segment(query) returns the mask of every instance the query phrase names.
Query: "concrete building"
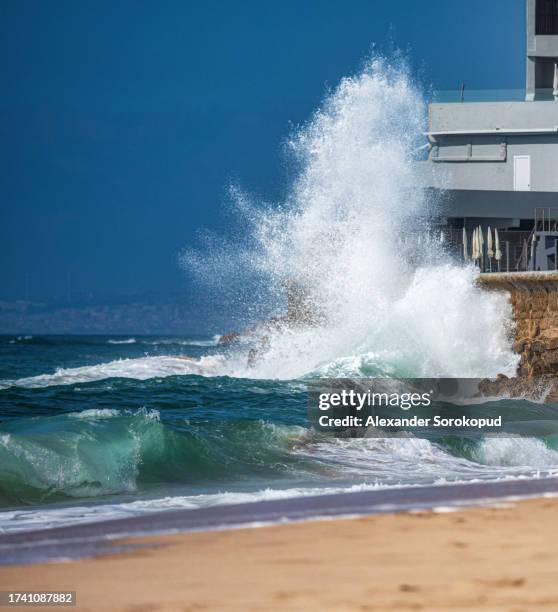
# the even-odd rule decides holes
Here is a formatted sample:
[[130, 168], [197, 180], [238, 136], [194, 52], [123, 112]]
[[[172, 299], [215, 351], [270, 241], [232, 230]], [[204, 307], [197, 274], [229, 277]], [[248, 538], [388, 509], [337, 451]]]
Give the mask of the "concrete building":
[[548, 99], [551, 93], [554, 98], [558, 97], [556, 82], [556, 64], [558, 56], [558, 3], [554, 0], [527, 0], [527, 58], [526, 81], [526, 100], [531, 101]]
[[519, 231], [532, 232], [537, 216], [558, 220], [558, 0], [527, 0], [527, 70], [524, 96], [510, 95], [508, 100], [500, 93], [490, 101], [490, 92], [486, 92], [486, 101], [469, 101], [466, 95], [457, 95], [452, 102], [433, 102], [429, 108], [429, 129], [426, 135], [430, 146], [425, 176], [428, 188], [442, 193], [444, 216], [441, 224], [453, 230], [489, 225], [508, 232]]

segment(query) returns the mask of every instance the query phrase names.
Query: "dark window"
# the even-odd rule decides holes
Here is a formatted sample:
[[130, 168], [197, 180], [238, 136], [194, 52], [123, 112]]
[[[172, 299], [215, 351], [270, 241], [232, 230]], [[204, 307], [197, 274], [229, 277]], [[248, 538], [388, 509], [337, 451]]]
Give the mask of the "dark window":
[[558, 0], [536, 0], [536, 35], [558, 35]]

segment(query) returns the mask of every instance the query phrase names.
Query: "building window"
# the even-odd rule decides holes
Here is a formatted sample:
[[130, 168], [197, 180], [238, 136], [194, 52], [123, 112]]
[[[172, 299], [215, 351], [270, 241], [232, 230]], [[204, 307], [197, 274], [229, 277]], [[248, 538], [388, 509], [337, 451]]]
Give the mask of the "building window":
[[536, 35], [558, 35], [558, 0], [536, 0]]

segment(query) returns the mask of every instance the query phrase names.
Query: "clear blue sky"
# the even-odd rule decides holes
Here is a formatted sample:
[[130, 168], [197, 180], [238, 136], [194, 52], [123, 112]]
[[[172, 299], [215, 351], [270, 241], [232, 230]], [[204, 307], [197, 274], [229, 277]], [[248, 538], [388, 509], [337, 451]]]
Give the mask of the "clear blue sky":
[[390, 41], [409, 52], [414, 66], [435, 88], [456, 89], [463, 80], [469, 88], [521, 88], [524, 80], [524, 0], [280, 0], [177, 1], [1, 0], [0, 13], [0, 299], [23, 297], [28, 274], [31, 298], [45, 298], [64, 293], [69, 272], [75, 289], [108, 292], [176, 289], [184, 284], [184, 274], [177, 265], [178, 251], [194, 242], [199, 227], [226, 229], [221, 209], [230, 180], [271, 199], [283, 193], [286, 174], [280, 145], [295, 124], [303, 122], [322, 99], [327, 86], [334, 86], [342, 76], [356, 71], [373, 43], [384, 46]]

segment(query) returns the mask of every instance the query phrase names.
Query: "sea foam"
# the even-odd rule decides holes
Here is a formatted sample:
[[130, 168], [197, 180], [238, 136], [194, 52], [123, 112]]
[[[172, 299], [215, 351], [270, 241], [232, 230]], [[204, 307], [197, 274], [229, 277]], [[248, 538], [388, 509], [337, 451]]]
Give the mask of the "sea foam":
[[294, 329], [285, 325], [265, 330], [266, 339], [250, 369], [232, 372], [237, 375], [268, 378], [295, 378], [306, 375], [482, 376], [513, 372], [517, 361], [511, 350], [511, 310], [505, 296], [485, 293], [476, 286], [477, 269], [454, 262], [439, 241], [439, 233], [432, 228], [440, 207], [432, 194], [421, 188], [424, 171], [415, 153], [424, 142], [426, 104], [406, 70], [381, 58], [373, 58], [358, 76], [345, 78], [306, 125], [294, 133], [289, 147], [299, 169], [285, 202], [266, 206], [235, 190], [236, 207], [248, 238], [226, 245], [226, 241], [209, 240], [203, 252], [185, 252], [184, 265], [200, 278], [224, 288], [236, 279], [255, 286], [243, 304], [246, 313], [279, 310], [285, 279], [296, 282], [322, 323]]
[[[308, 122], [293, 134], [288, 148], [299, 169], [283, 203], [260, 204], [235, 188], [233, 193], [244, 239], [210, 238], [202, 250], [184, 252], [183, 263], [192, 273], [228, 294], [230, 287], [244, 287], [242, 306], [248, 328], [252, 328], [251, 341], [222, 353], [191, 360], [165, 356], [130, 359], [57, 371], [50, 374], [0, 382], [0, 388], [14, 385], [29, 387], [85, 382], [114, 377], [143, 379], [180, 375], [225, 376], [262, 379], [293, 379], [310, 376], [484, 377], [514, 373], [519, 358], [510, 349], [513, 332], [511, 309], [506, 296], [482, 291], [476, 284], [477, 269], [451, 260], [433, 227], [440, 212], [437, 200], [421, 187], [423, 171], [415, 153], [424, 142], [426, 103], [405, 68], [377, 57], [370, 60], [360, 74], [342, 80]], [[265, 325], [261, 319], [284, 310], [284, 281], [293, 281], [303, 290], [318, 322], [306, 325]], [[219, 341], [189, 341], [213, 347]]]

